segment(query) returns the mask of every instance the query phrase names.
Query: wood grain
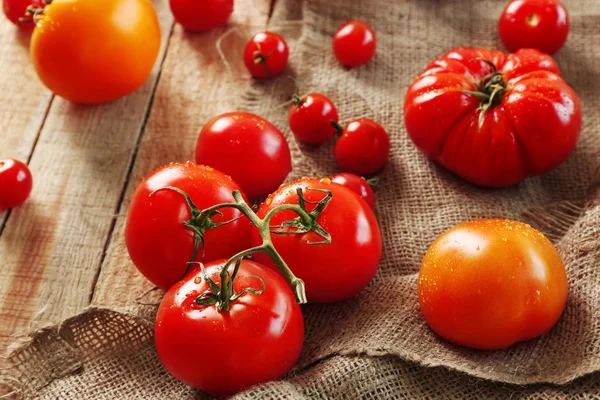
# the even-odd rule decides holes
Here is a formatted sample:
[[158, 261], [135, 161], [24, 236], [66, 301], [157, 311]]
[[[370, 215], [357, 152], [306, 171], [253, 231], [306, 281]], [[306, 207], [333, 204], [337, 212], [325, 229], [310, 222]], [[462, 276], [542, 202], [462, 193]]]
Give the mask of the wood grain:
[[[199, 131], [205, 122], [217, 114], [231, 110], [231, 106], [239, 97], [249, 78], [241, 60], [241, 55], [249, 34], [266, 26], [271, 6], [271, 1], [237, 0], [234, 13], [227, 26], [202, 34], [187, 33], [176, 24], [163, 67], [152, 110], [137, 156], [134, 167], [119, 214], [105, 260], [102, 266], [92, 303], [98, 305], [118, 306], [131, 304], [153, 286], [138, 273], [129, 258], [124, 240], [124, 229], [131, 196], [137, 184], [143, 177], [156, 168], [174, 161], [182, 161], [193, 159], [196, 139]], [[221, 48], [231, 66], [232, 76], [219, 56], [216, 45], [219, 38], [228, 32], [221, 42]]]
[[[172, 25], [172, 19], [167, 0], [156, 0], [155, 4], [161, 25], [163, 42], [162, 50], [152, 75], [143, 87], [130, 96], [110, 104], [99, 106], [78, 106], [57, 97], [53, 100], [29, 164], [36, 183], [32, 196], [25, 205], [13, 211], [0, 238], [0, 321], [0, 350], [16, 338], [42, 325], [53, 323], [79, 312], [88, 305], [114, 219], [114, 214], [121, 200], [123, 187], [138, 140], [144, 125]], [[26, 118], [22, 130], [31, 125], [29, 136], [35, 136], [35, 124]], [[21, 76], [15, 71], [12, 77], [17, 76]]]

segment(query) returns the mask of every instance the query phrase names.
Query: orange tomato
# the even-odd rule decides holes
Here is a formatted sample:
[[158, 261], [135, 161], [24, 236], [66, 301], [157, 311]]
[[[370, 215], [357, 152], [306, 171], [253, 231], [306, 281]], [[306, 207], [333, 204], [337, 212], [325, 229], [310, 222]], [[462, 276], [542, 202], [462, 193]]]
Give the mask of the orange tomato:
[[568, 288], [566, 272], [560, 256], [555, 248], [544, 235], [527, 224], [506, 220], [489, 219], [472, 221], [460, 224], [442, 234], [431, 246], [423, 259], [418, 282], [418, 293], [421, 310], [428, 324], [438, 335], [451, 342], [477, 349], [502, 349], [520, 341], [528, 340], [544, 334], [552, 328], [562, 313], [566, 303]]
[[131, 93], [142, 85], [149, 77], [159, 51], [161, 38], [159, 25], [156, 13], [150, 0], [54, 0], [37, 19], [37, 24], [32, 36], [30, 50], [34, 65], [40, 79], [52, 92], [68, 100], [78, 103], [96, 104], [112, 101]]

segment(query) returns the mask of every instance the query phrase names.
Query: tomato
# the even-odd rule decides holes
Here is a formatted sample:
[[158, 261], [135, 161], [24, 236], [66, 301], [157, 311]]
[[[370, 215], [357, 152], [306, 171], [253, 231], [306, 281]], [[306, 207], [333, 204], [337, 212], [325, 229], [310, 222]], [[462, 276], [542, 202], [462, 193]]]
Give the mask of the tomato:
[[193, 31], [205, 31], [213, 29], [226, 23], [233, 11], [234, 5], [234, 0], [205, 0], [201, 1], [195, 0], [170, 0], [169, 4], [175, 20], [183, 26], [186, 30]]
[[[331, 235], [331, 243], [326, 245], [310, 243], [322, 242], [323, 238], [313, 231], [307, 233], [289, 234], [272, 233], [272, 243], [294, 274], [305, 282], [307, 299], [312, 302], [332, 302], [344, 300], [352, 297], [362, 290], [372, 279], [378, 268], [382, 250], [381, 236], [375, 215], [367, 203], [349, 189], [341, 185], [333, 183], [327, 178], [320, 180], [306, 178], [285, 184], [267, 198], [256, 213], [261, 219], [271, 210], [281, 204], [298, 204], [298, 196], [296, 190], [300, 187], [307, 202], [308, 211], [312, 211], [316, 205], [308, 202], [319, 202], [326, 194], [321, 191], [308, 189], [329, 190], [333, 195], [327, 206], [317, 219], [322, 228]], [[279, 211], [270, 222], [273, 231], [294, 231], [293, 227], [276, 228], [283, 222], [295, 218], [296, 214], [291, 211]], [[257, 253], [255, 260], [274, 268], [274, 263], [265, 254]], [[252, 230], [252, 246], [257, 246], [263, 243], [256, 230]]]
[[514, 52], [523, 48], [533, 48], [552, 55], [565, 45], [569, 31], [569, 19], [567, 9], [559, 0], [513, 0], [507, 5], [500, 18], [498, 23], [500, 37], [504, 45], [509, 51]]
[[[158, 190], [171, 185], [187, 193], [197, 208], [201, 210], [217, 204], [234, 202], [232, 191], [241, 189], [229, 176], [211, 168], [189, 162], [184, 164], [172, 163], [158, 169], [149, 175], [138, 185], [132, 199], [126, 225], [126, 243], [131, 259], [141, 273], [154, 284], [166, 290], [183, 277], [193, 256], [195, 235], [193, 230], [183, 224], [191, 218], [190, 208], [182, 194], [169, 190]], [[245, 217], [230, 223], [204, 231], [204, 245], [200, 247], [194, 260], [203, 262], [229, 257], [249, 247], [251, 226]], [[222, 210], [222, 216], [216, 215], [211, 220], [219, 222], [229, 221], [241, 215], [239, 211], [230, 208]]]
[[365, 178], [349, 173], [342, 172], [335, 175], [331, 178], [331, 181], [344, 186], [348, 188], [365, 200], [370, 207], [374, 208], [376, 201], [376, 197], [372, 184], [376, 184], [376, 179], [375, 181], [371, 179], [367, 180]]
[[335, 146], [334, 153], [337, 162], [343, 170], [349, 172], [360, 175], [372, 175], [382, 168], [388, 160], [390, 152], [390, 139], [383, 127], [373, 120], [365, 118], [361, 118], [352, 121], [343, 129], [342, 133]]
[[261, 117], [247, 112], [231, 112], [217, 116], [206, 124], [201, 131], [198, 138], [196, 150], [196, 163], [212, 166], [231, 176], [242, 188], [245, 193], [251, 198], [264, 196], [276, 189], [284, 180], [291, 170], [291, 156], [289, 147], [282, 133], [273, 124]]
[[554, 169], [566, 159], [574, 149], [581, 129], [581, 112], [579, 96], [562, 79], [557, 65], [550, 56], [531, 49], [510, 54], [482, 49], [458, 48], [431, 63], [409, 88], [405, 98], [404, 109], [406, 129], [411, 139], [426, 156], [438, 162], [447, 169], [475, 184], [490, 187], [505, 187], [516, 183], [529, 176], [539, 175]]
[[[239, 292], [248, 287], [261, 290], [260, 278], [264, 283], [263, 294], [246, 293], [232, 303], [228, 311], [221, 311], [214, 305], [198, 305], [195, 301], [198, 295], [208, 290], [209, 286], [198, 269], [191, 271], [186, 278], [173, 286], [165, 295], [159, 307], [155, 327], [155, 339], [158, 355], [167, 370], [177, 378], [214, 396], [231, 395], [250, 386], [260, 383], [279, 379], [291, 369], [300, 355], [304, 335], [303, 318], [300, 308], [295, 302], [293, 293], [285, 281], [278, 273], [255, 262], [244, 260], [234, 281], [234, 292]], [[206, 264], [207, 275], [217, 284], [221, 283], [219, 275], [224, 261]]]
[[515, 343], [537, 337], [549, 331], [556, 323], [563, 311], [567, 300], [568, 284], [564, 265], [558, 252], [544, 235], [530, 226], [519, 222], [493, 219], [472, 221], [460, 224], [442, 234], [431, 246], [423, 259], [418, 282], [418, 293], [421, 310], [429, 326], [441, 337], [451, 342], [477, 349], [503, 349]]
[[321, 144], [332, 138], [336, 132], [336, 128], [331, 123], [331, 121], [338, 123], [338, 114], [334, 104], [329, 98], [321, 94], [315, 93], [311, 93], [303, 98], [295, 97], [289, 111], [289, 122], [290, 128], [296, 139], [302, 142], [312, 144]]
[[54, 0], [40, 17], [31, 39], [30, 52], [37, 73], [42, 82], [53, 92], [59, 96], [76, 103], [96, 104], [112, 101], [129, 94], [139, 88], [149, 77], [160, 48], [161, 36], [157, 15], [150, 0]]
[[14, 24], [21, 28], [27, 29], [30, 28], [32, 29], [35, 25], [31, 22], [22, 22], [18, 21], [22, 18], [29, 19], [33, 18], [26, 13], [29, 6], [40, 8], [45, 7], [45, 3], [41, 0], [3, 0], [3, 10], [7, 18]]
[[251, 75], [256, 78], [270, 78], [279, 75], [285, 68], [287, 64], [289, 53], [288, 45], [282, 36], [273, 32], [266, 31], [256, 34], [247, 44], [243, 56], [244, 63]]
[[358, 20], [352, 20], [343, 24], [334, 35], [333, 42], [333, 50], [336, 57], [341, 64], [348, 67], [357, 67], [368, 63], [374, 55], [376, 48], [376, 36], [374, 30], [365, 22]]
[[29, 196], [32, 188], [32, 175], [27, 165], [17, 160], [11, 159], [0, 160], [0, 210], [12, 208], [16, 207], [24, 203]]

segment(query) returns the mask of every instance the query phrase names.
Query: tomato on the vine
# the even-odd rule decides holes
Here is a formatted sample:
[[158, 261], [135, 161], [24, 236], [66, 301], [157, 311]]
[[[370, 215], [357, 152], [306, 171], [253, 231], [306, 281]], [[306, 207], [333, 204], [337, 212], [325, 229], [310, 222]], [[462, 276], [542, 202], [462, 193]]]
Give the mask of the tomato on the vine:
[[[216, 215], [211, 219], [216, 222], [235, 221], [210, 229], [206, 221], [195, 221], [185, 197], [180, 193], [164, 188], [170, 186], [184, 191], [199, 210], [223, 203], [233, 202], [232, 191], [241, 189], [230, 177], [212, 168], [188, 162], [184, 164], [172, 163], [158, 169], [146, 177], [137, 187], [130, 206], [126, 227], [126, 243], [129, 254], [134, 264], [143, 275], [157, 286], [166, 290], [183, 277], [191, 261], [209, 261], [229, 257], [249, 247], [251, 226], [246, 218], [234, 219], [241, 216], [240, 212], [231, 208], [222, 211], [222, 215]], [[203, 239], [196, 248], [197, 234], [192, 227], [202, 232]]]
[[549, 56], [532, 49], [524, 49], [508, 55], [503, 52], [483, 49], [457, 48], [431, 63], [409, 88], [404, 101], [404, 113], [407, 132], [414, 143], [425, 155], [468, 181], [487, 187], [504, 187], [517, 183], [526, 177], [543, 174], [555, 168], [567, 159], [576, 146], [582, 123], [579, 97], [561, 77], [556, 62]]
[[373, 187], [377, 185], [378, 180], [375, 178], [366, 179], [360, 176], [349, 173], [344, 172], [334, 175], [330, 180], [335, 183], [340, 184], [350, 189], [364, 199], [371, 208], [374, 208], [376, 201], [375, 193]]
[[234, 0], [205, 0], [201, 1], [195, 0], [169, 0], [171, 10], [176, 21], [183, 26], [186, 30], [199, 32], [213, 29], [226, 23], [233, 11], [234, 7]]
[[478, 349], [503, 349], [515, 343], [537, 337], [549, 331], [561, 316], [567, 300], [568, 284], [564, 265], [558, 252], [543, 234], [526, 224], [507, 220], [477, 220], [460, 224], [445, 232], [431, 245], [423, 260], [418, 281], [418, 293], [421, 310], [429, 326], [440, 336], [451, 342]]
[[[185, 279], [174, 285], [165, 295], [158, 310], [155, 328], [155, 339], [158, 355], [166, 369], [177, 378], [214, 396], [232, 395], [253, 385], [282, 378], [292, 367], [300, 355], [304, 337], [303, 316], [291, 290], [284, 279], [276, 272], [255, 262], [243, 260], [233, 284], [233, 293], [237, 294], [248, 288], [258, 291], [265, 289], [261, 294], [248, 292], [231, 302], [225, 311], [214, 305], [199, 305], [195, 299], [212, 288], [198, 268], [190, 272]], [[216, 261], [206, 265], [207, 276], [216, 284], [222, 286], [220, 274], [225, 261]]]
[[12, 208], [16, 207], [24, 203], [29, 196], [32, 188], [32, 175], [27, 165], [17, 160], [11, 159], [0, 160], [0, 210]]
[[26, 10], [31, 6], [39, 8], [45, 7], [45, 4], [43, 0], [3, 0], [3, 10], [7, 18], [14, 24], [21, 28], [27, 29], [28, 28], [32, 29], [35, 25], [31, 22], [23, 22], [19, 19], [29, 19], [32, 17], [27, 15]]
[[501, 41], [511, 53], [523, 48], [533, 48], [549, 54], [553, 54], [563, 47], [567, 39], [569, 31], [569, 18], [567, 10], [560, 0], [513, 0], [505, 8], [499, 20], [498, 27]]
[[291, 156], [288, 144], [279, 129], [262, 117], [246, 112], [231, 112], [217, 116], [206, 124], [202, 129], [199, 135], [196, 148], [196, 163], [213, 167], [231, 176], [251, 199], [266, 195], [276, 189], [284, 180], [291, 170]]
[[336, 57], [341, 64], [348, 67], [357, 67], [368, 63], [374, 55], [376, 48], [376, 36], [374, 30], [365, 22], [358, 20], [352, 20], [343, 24], [334, 35], [333, 42], [333, 50]]
[[360, 118], [349, 122], [343, 130], [339, 127], [341, 134], [336, 144], [334, 149], [336, 161], [344, 171], [360, 175], [372, 175], [381, 169], [388, 160], [391, 146], [389, 136], [383, 127], [373, 120], [365, 118]]
[[148, 79], [158, 54], [161, 42], [160, 29], [156, 13], [150, 0], [53, 0], [36, 19], [37, 25], [33, 32], [30, 48], [33, 63], [40, 79], [54, 94], [76, 103], [96, 104], [112, 101], [129, 94], [137, 89]]
[[[282, 223], [296, 217], [292, 211], [280, 211], [271, 218], [272, 244], [296, 276], [305, 281], [307, 300], [314, 302], [333, 302], [347, 299], [357, 294], [371, 281], [378, 268], [382, 250], [381, 235], [375, 215], [367, 203], [349, 189], [341, 185], [333, 183], [328, 177], [321, 180], [304, 178], [283, 185], [268, 197], [256, 213], [261, 219], [280, 204], [298, 204], [297, 190], [301, 188], [308, 211], [312, 211], [326, 195], [323, 190], [330, 191], [332, 196], [329, 203], [316, 220], [331, 237], [331, 243], [323, 246], [323, 237], [313, 231], [302, 233], [290, 234], [296, 229]], [[274, 266], [272, 260], [262, 253], [255, 253], [255, 260], [269, 266]], [[252, 246], [259, 246], [262, 242], [257, 232], [252, 230]]]
[[294, 96], [292, 104], [289, 111], [289, 123], [291, 131], [299, 141], [310, 144], [321, 144], [332, 138], [336, 132], [336, 129], [331, 122], [338, 122], [338, 114], [335, 106], [329, 98], [319, 93], [312, 93], [302, 97]]
[[283, 37], [276, 33], [268, 31], [257, 33], [247, 44], [243, 56], [244, 63], [251, 75], [256, 78], [270, 78], [279, 75], [285, 68], [287, 64], [289, 53], [288, 45]]

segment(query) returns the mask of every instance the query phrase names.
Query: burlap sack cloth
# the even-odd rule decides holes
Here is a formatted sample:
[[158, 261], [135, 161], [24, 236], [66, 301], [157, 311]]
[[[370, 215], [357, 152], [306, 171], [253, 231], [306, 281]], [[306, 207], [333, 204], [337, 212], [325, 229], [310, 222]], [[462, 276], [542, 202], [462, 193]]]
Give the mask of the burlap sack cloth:
[[[303, 89], [326, 93], [336, 102], [342, 122], [357, 116], [376, 117], [392, 136], [392, 158], [383, 173], [377, 209], [385, 245], [380, 270], [370, 287], [354, 299], [341, 304], [303, 306], [307, 334], [302, 358], [287, 379], [262, 385], [240, 394], [236, 398], [468, 398], [600, 398], [600, 124], [600, 0], [567, 0], [572, 26], [568, 45], [556, 56], [565, 77], [582, 98], [584, 126], [577, 150], [558, 170], [503, 190], [483, 190], [456, 178], [425, 159], [410, 142], [403, 127], [402, 106], [405, 89], [430, 60], [460, 45], [498, 48], [496, 21], [506, 0], [338, 0], [282, 1], [277, 2], [270, 27], [285, 34], [292, 48], [291, 65]], [[570, 287], [568, 305], [558, 325], [547, 335], [502, 351], [480, 352], [444, 343], [429, 330], [419, 312], [415, 285], [421, 258], [432, 241], [446, 229], [462, 221], [485, 217], [503, 217], [525, 221], [541, 229], [554, 242], [566, 263]], [[204, 397], [198, 392], [176, 381], [162, 368], [152, 345], [152, 308], [131, 313], [92, 309], [57, 326], [36, 333], [29, 344], [12, 355], [15, 366], [9, 378], [23, 398], [121, 398], [170, 399]], [[357, 16], [373, 24], [378, 34], [378, 52], [367, 66], [346, 72], [340, 69], [330, 50], [331, 36], [342, 22]], [[253, 83], [241, 97], [240, 108], [260, 114], [287, 130], [286, 109], [278, 106], [294, 91], [290, 83], [283, 79], [267, 83]], [[286, 130], [294, 157], [294, 176], [329, 176], [336, 170], [330, 143], [318, 149], [300, 148]]]

